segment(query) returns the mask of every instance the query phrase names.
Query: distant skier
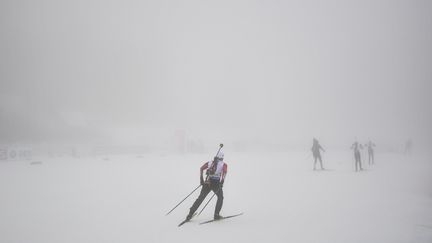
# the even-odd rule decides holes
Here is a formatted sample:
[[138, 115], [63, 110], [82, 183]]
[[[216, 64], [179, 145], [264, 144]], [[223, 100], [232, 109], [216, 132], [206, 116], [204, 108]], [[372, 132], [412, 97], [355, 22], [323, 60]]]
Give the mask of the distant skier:
[[361, 163], [361, 160], [360, 149], [363, 149], [363, 146], [356, 141], [351, 147], [352, 150], [353, 148], [355, 160], [355, 165], [356, 171], [361, 170], [363, 170]]
[[374, 164], [374, 148], [376, 145], [371, 141], [370, 141], [366, 144], [365, 145], [368, 149], [368, 161], [369, 165]]
[[412, 151], [412, 141], [413, 140], [409, 139], [405, 142], [405, 152], [404, 150], [405, 155], [411, 155]]
[[319, 143], [317, 139], [315, 138], [313, 138], [313, 145], [311, 149], [314, 159], [314, 166], [313, 170], [316, 170], [316, 167], [317, 159], [319, 159], [322, 171], [323, 170], [324, 170], [321, 156], [320, 151], [321, 150], [325, 152], [325, 151]]
[[[223, 152], [219, 152], [213, 161], [209, 161], [203, 164], [200, 169], [200, 182], [202, 186], [200, 194], [190, 209], [189, 213], [186, 218], [186, 220], [190, 220], [195, 212], [208, 194], [211, 190], [215, 193], [217, 197], [217, 201], [214, 214], [214, 220], [223, 218], [220, 214], [221, 209], [223, 204], [223, 186], [225, 177], [227, 173], [227, 164], [223, 161], [224, 157]], [[204, 169], [206, 171], [207, 177], [204, 181], [203, 174]]]

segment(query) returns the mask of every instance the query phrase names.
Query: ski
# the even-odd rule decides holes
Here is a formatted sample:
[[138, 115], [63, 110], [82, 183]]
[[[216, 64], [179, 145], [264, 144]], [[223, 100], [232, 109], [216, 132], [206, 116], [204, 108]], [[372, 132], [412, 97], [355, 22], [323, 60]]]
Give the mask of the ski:
[[226, 219], [235, 217], [243, 215], [243, 213], [240, 213], [238, 214], [226, 216], [220, 219], [214, 219], [206, 221], [200, 223], [200, 225], [209, 223], [217, 221], [220, 221]]
[[181, 222], [178, 226], [179, 227], [186, 223], [190, 221], [190, 220], [195, 217], [197, 213], [194, 213], [191, 218], [191, 219], [185, 219], [185, 220]]
[[186, 219], [185, 220], [181, 222], [178, 226], [179, 227], [186, 223], [190, 221], [191, 220]]

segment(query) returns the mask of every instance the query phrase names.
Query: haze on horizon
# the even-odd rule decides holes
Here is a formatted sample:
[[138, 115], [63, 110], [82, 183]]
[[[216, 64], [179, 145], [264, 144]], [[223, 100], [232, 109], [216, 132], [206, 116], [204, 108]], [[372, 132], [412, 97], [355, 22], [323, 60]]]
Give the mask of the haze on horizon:
[[158, 142], [169, 138], [178, 130], [184, 130], [193, 137], [208, 142], [243, 142], [266, 141], [270, 143], [310, 143], [313, 136], [328, 144], [349, 146], [354, 139], [401, 143], [409, 138], [431, 145], [432, 99], [430, 93], [432, 89], [432, 2], [428, 1], [227, 1], [106, 1], [2, 0], [0, 4], [0, 143], [106, 140], [134, 143]]

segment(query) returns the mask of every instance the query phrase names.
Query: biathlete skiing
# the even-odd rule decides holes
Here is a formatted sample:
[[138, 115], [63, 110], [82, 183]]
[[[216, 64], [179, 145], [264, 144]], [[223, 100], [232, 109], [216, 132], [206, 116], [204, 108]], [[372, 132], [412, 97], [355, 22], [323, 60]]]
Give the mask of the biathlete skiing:
[[[224, 218], [220, 214], [221, 209], [223, 204], [223, 186], [224, 182], [227, 172], [227, 165], [224, 161], [224, 152], [219, 151], [212, 161], [209, 161], [203, 164], [200, 169], [200, 183], [202, 186], [200, 194], [191, 207], [189, 213], [186, 217], [186, 220], [190, 220], [193, 216], [195, 212], [201, 204], [210, 191], [212, 191], [216, 194], [217, 198], [217, 202], [215, 208], [214, 215], [214, 219], [217, 220]], [[204, 171], [206, 171], [206, 179], [203, 178]]]

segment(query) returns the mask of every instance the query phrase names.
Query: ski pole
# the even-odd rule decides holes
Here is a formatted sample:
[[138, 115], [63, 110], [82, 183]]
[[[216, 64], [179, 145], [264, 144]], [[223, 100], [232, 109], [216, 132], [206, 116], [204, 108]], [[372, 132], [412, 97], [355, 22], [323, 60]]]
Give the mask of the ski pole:
[[210, 202], [214, 196], [215, 196], [218, 191], [215, 193], [214, 193], [205, 205], [198, 214], [199, 216], [201, 214], [206, 207]]
[[169, 214], [176, 208], [191, 195], [192, 195], [192, 193], [196, 191], [200, 186], [201, 188], [201, 184], [197, 187], [182, 200], [173, 208], [165, 215], [168, 215]]

